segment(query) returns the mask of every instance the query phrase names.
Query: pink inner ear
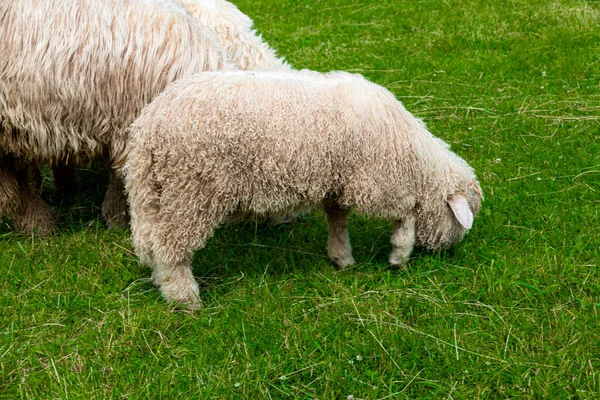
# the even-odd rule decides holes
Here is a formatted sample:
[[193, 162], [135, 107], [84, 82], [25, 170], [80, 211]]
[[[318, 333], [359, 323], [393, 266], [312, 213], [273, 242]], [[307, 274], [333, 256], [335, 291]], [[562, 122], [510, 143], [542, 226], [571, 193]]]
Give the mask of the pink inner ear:
[[455, 216], [461, 225], [466, 229], [471, 229], [473, 222], [474, 217], [466, 198], [462, 195], [456, 195], [448, 199], [448, 203], [450, 206]]

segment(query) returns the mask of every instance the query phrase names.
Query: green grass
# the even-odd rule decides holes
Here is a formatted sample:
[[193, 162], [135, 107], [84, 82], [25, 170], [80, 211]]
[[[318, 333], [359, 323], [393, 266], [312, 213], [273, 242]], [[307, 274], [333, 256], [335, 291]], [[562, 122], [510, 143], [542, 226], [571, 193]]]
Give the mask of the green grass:
[[0, 398], [299, 398], [303, 399], [466, 398], [598, 398], [600, 394], [600, 206], [600, 2], [577, 0], [551, 1], [517, 0], [513, 1], [285, 0], [238, 0], [237, 5], [254, 20], [263, 37], [297, 68], [351, 70], [391, 89], [412, 113], [424, 118], [432, 132], [447, 142], [476, 169], [486, 196], [482, 212], [464, 241], [449, 251], [437, 254], [417, 251], [407, 273], [390, 269], [386, 264], [391, 229], [387, 222], [352, 216], [350, 232], [358, 265], [347, 271], [336, 271], [326, 258], [326, 222], [319, 212], [287, 226], [267, 227], [249, 222], [222, 227], [194, 259], [195, 274], [204, 282], [201, 292], [205, 307], [191, 315], [165, 303], [149, 282], [150, 270], [137, 262], [127, 231], [108, 232], [99, 218], [98, 208], [104, 181], [93, 171], [80, 171], [91, 186], [68, 205], [61, 204], [47, 181], [45, 196], [60, 211], [60, 232], [43, 241], [14, 234], [5, 222], [0, 228]]

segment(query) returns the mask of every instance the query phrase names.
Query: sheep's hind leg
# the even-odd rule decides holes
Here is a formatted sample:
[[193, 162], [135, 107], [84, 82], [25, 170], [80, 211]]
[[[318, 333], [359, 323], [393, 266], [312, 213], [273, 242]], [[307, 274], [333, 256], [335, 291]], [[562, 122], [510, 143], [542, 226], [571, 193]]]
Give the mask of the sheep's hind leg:
[[21, 197], [21, 187], [17, 178], [12, 171], [5, 168], [0, 167], [0, 215], [7, 215], [13, 217], [21, 207], [22, 198]]
[[352, 254], [348, 231], [348, 216], [350, 212], [349, 208], [342, 207], [334, 200], [328, 199], [323, 202], [323, 207], [326, 214], [329, 230], [329, 235], [328, 252], [331, 259], [338, 267], [342, 268], [354, 264], [354, 260]]
[[[158, 213], [157, 223], [152, 231], [152, 256], [155, 263], [152, 278], [153, 283], [160, 287], [162, 293], [166, 300], [181, 303], [187, 304], [190, 309], [196, 309], [200, 306], [198, 284], [193, 275], [191, 264], [194, 251], [201, 249], [231, 207], [225, 202], [213, 198], [204, 201], [198, 196], [195, 204], [189, 204], [187, 196], [179, 196], [171, 203], [162, 207]], [[206, 190], [211, 193], [210, 188]]]

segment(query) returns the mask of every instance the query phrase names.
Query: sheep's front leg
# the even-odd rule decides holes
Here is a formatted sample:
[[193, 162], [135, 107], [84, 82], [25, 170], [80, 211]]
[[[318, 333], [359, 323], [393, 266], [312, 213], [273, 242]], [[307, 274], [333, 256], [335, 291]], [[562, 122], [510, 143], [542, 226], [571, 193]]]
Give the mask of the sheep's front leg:
[[[171, 203], [158, 205], [158, 196], [138, 191], [131, 191], [132, 202], [131, 207], [133, 241], [141, 261], [148, 264], [153, 270], [151, 282], [158, 287], [166, 301], [179, 303], [187, 305], [189, 309], [200, 309], [199, 285], [193, 275], [192, 264], [192, 259], [194, 251], [202, 248], [223, 217], [218, 208], [223, 202], [218, 203], [211, 207], [210, 202], [204, 202], [200, 199], [194, 204], [188, 204], [189, 199], [184, 196], [176, 196]], [[204, 214], [198, 210], [205, 210]]]
[[390, 255], [389, 260], [390, 264], [400, 266], [405, 266], [414, 247], [415, 239], [415, 219], [412, 215], [402, 220], [396, 221], [393, 233], [391, 238], [391, 242], [393, 246], [393, 249]]
[[350, 212], [350, 208], [344, 208], [332, 200], [325, 200], [323, 205], [327, 218], [329, 230], [329, 237], [328, 252], [331, 259], [338, 267], [342, 268], [354, 264], [354, 260], [352, 255], [347, 226], [348, 226], [348, 216]]

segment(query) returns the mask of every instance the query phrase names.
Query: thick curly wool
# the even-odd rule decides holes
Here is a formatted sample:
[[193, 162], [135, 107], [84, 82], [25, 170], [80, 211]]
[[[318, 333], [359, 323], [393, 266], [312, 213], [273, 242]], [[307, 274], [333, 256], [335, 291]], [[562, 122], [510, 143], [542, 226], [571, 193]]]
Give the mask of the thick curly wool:
[[350, 208], [360, 213], [385, 217], [397, 222], [392, 239], [394, 247], [390, 260], [395, 264], [405, 263], [415, 243], [434, 250], [460, 240], [480, 207], [481, 193], [473, 171], [466, 162], [451, 152], [443, 141], [436, 138], [396, 100], [392, 93], [358, 76], [340, 72], [324, 74], [308, 71], [232, 72], [197, 74], [174, 83], [146, 108], [130, 128], [129, 150], [125, 170], [132, 222], [133, 240], [140, 258], [153, 268], [153, 279], [168, 300], [197, 304], [197, 285], [191, 274], [190, 262], [193, 251], [202, 247], [217, 225], [226, 218], [245, 213], [279, 213], [307, 206], [324, 206], [330, 228], [329, 255], [341, 267], [353, 263], [347, 229], [347, 218]]
[[206, 26], [215, 30], [216, 35], [231, 61], [235, 63], [240, 70], [261, 70], [290, 69], [283, 59], [276, 56], [275, 51], [264, 42], [261, 37], [253, 28], [253, 21], [233, 4], [224, 0], [177, 0]]
[[54, 0], [17, 0], [3, 3], [0, 7], [0, 52], [3, 56], [0, 65], [0, 112], [4, 131], [14, 128], [12, 135], [0, 134], [0, 149], [27, 159], [38, 161], [52, 161], [75, 157], [97, 156], [108, 149], [113, 157], [118, 157], [124, 149], [124, 130], [135, 118], [143, 106], [148, 103], [170, 82], [196, 72], [215, 70], [225, 67], [226, 57], [210, 30], [182, 10], [163, 6], [164, 2], [117, 0], [102, 2], [91, 0], [64, 1]]
[[[204, 26], [179, 3], [165, 0], [78, 0], [72, 1], [50, 0], [12, 0], [0, 2], [0, 153], [0, 158], [11, 156], [32, 164], [80, 162], [99, 156], [109, 157], [113, 165], [122, 163], [125, 144], [125, 129], [148, 103], [172, 81], [196, 72], [211, 71], [229, 67], [228, 59], [213, 30]], [[10, 199], [1, 199], [0, 216], [19, 206], [4, 204]], [[16, 173], [0, 161], [5, 174]], [[8, 192], [9, 188], [0, 188], [0, 195]], [[11, 181], [5, 178], [0, 185]]]

